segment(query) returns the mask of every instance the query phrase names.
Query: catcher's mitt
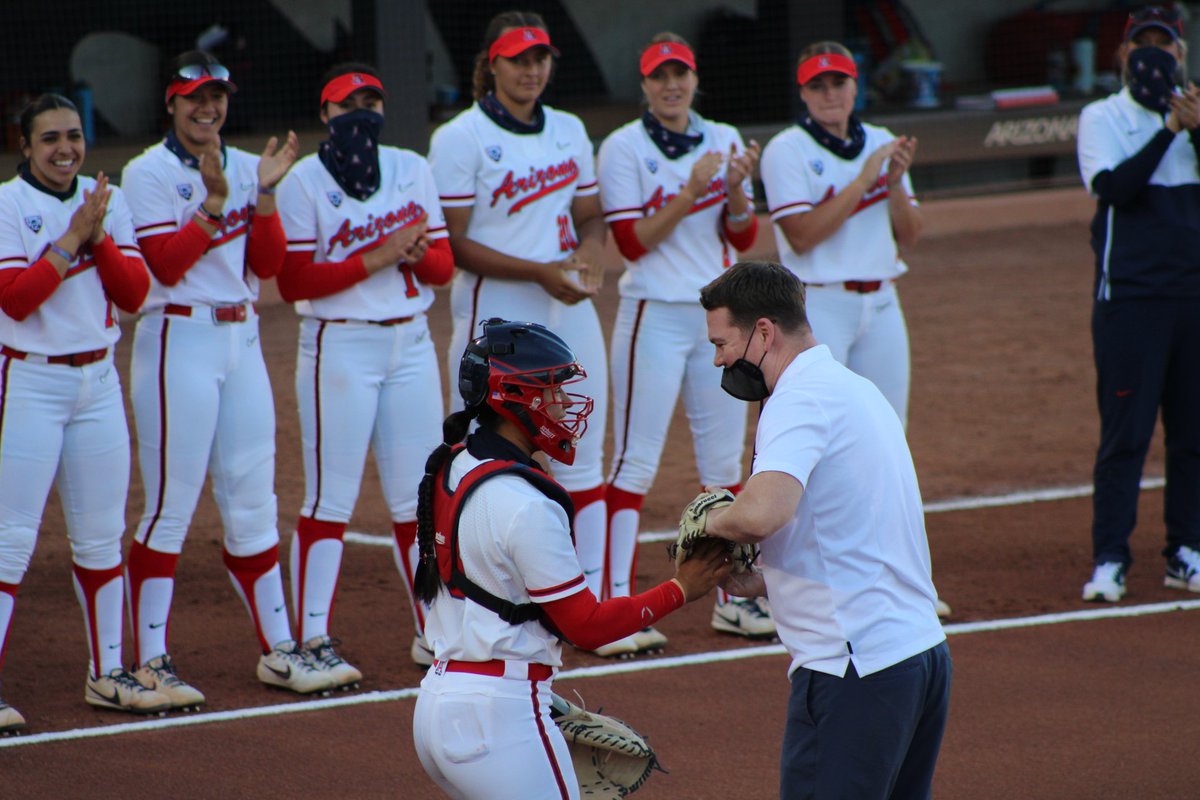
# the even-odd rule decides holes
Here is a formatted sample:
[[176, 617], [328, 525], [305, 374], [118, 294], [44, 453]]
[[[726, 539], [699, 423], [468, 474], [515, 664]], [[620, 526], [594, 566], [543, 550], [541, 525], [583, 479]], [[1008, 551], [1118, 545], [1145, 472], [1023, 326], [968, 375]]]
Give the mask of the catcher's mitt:
[[580, 788], [581, 797], [621, 799], [639, 788], [656, 768], [664, 772], [653, 751], [643, 737], [619, 720], [596, 712], [590, 712], [553, 693], [551, 699], [551, 715], [567, 742]]
[[[704, 538], [709, 538], [705, 531], [708, 512], [713, 509], [732, 504], [735, 498], [730, 491], [723, 489], [710, 492], [702, 492], [687, 506], [681, 516], [678, 528], [679, 532], [676, 542], [668, 547], [668, 553], [678, 566], [690, 557], [698, 541]], [[733, 560], [732, 572], [737, 573], [750, 571], [758, 553], [757, 547], [751, 544], [741, 544], [726, 540], [726, 546]]]

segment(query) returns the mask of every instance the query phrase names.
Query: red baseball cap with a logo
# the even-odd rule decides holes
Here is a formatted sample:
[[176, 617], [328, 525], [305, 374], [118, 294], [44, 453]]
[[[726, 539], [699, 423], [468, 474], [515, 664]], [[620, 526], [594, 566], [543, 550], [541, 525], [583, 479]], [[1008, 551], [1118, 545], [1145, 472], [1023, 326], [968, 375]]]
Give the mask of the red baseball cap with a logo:
[[829, 72], [839, 73], [856, 79], [858, 75], [857, 67], [853, 59], [838, 53], [819, 53], [807, 59], [800, 64], [797, 71], [797, 83], [803, 86], [818, 75]]
[[556, 57], [560, 55], [559, 51], [552, 45], [548, 34], [545, 30], [535, 27], [520, 27], [510, 29], [498, 37], [489, 48], [488, 57], [489, 63], [501, 56], [508, 58], [512, 58], [534, 47], [545, 47]]
[[670, 61], [677, 61], [694, 71], [696, 70], [696, 61], [694, 53], [687, 45], [676, 42], [660, 42], [651, 44], [643, 51], [640, 61], [640, 71], [643, 76], [648, 76], [663, 63]]
[[329, 81], [322, 90], [320, 101], [322, 105], [326, 102], [339, 103], [356, 91], [363, 89], [371, 89], [386, 99], [387, 94], [378, 78], [366, 73], [356, 72], [350, 72], [336, 77]]

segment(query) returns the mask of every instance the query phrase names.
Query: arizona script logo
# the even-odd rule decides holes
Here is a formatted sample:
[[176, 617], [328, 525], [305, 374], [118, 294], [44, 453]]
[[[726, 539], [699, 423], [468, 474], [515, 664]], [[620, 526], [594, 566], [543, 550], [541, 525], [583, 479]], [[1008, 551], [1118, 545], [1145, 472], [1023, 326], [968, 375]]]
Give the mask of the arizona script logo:
[[222, 217], [219, 226], [219, 237], [214, 241], [214, 245], [219, 244], [225, 239], [240, 233], [244, 233], [254, 213], [253, 208], [248, 204], [241, 208], [230, 211]]
[[369, 213], [365, 224], [352, 226], [349, 218], [343, 221], [335, 234], [330, 238], [327, 249], [331, 251], [336, 244], [348, 248], [357, 242], [372, 242], [387, 234], [393, 229], [399, 229], [411, 224], [425, 214], [425, 208], [414, 201], [410, 201], [408, 204], [379, 217]]
[[530, 167], [528, 176], [515, 178], [514, 173], [510, 170], [493, 193], [491, 207], [495, 207], [502, 197], [509, 200], [524, 195], [511, 206], [507, 212], [510, 216], [518, 212], [525, 206], [545, 196], [570, 185], [576, 180], [579, 174], [579, 168], [573, 157], [559, 164], [541, 168]]
[[[704, 194], [692, 207], [689, 213], [693, 213], [724, 200], [726, 195], [726, 189], [723, 177], [717, 175], [709, 184]], [[644, 212], [659, 211], [676, 197], [677, 193], [667, 194], [661, 185], [656, 187], [654, 191], [643, 207]]]

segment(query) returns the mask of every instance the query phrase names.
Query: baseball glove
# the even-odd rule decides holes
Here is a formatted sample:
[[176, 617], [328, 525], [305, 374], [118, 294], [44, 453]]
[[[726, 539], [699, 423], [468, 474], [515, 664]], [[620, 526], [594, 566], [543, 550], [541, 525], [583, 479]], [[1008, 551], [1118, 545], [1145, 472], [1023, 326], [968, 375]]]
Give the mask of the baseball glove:
[[[730, 491], [723, 489], [710, 492], [702, 492], [687, 506], [681, 516], [678, 528], [679, 533], [676, 542], [668, 548], [668, 553], [677, 565], [687, 560], [700, 540], [711, 538], [705, 532], [708, 514], [710, 510], [732, 504], [735, 498]], [[751, 544], [740, 544], [726, 540], [726, 546], [733, 560], [732, 572], [737, 573], [750, 571], [758, 553], [757, 547]]]
[[553, 693], [551, 699], [551, 715], [567, 742], [580, 788], [580, 797], [612, 799], [622, 798], [638, 789], [656, 768], [664, 772], [651, 748], [643, 737], [619, 720], [596, 712], [590, 712]]

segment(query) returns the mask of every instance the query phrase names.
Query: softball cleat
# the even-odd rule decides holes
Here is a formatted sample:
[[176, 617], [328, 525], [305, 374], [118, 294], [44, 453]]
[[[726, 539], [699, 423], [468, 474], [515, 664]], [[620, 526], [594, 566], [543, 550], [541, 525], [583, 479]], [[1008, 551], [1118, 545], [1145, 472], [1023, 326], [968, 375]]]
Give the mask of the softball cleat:
[[266, 685], [291, 691], [301, 694], [329, 693], [334, 686], [334, 680], [330, 673], [318, 669], [293, 640], [286, 640], [275, 645], [274, 649], [260, 657], [257, 667], [257, 678]]
[[336, 653], [334, 646], [341, 643], [331, 639], [327, 634], [308, 640], [304, 645], [304, 651], [309, 661], [316, 669], [328, 673], [332, 678], [334, 688], [346, 691], [357, 689], [362, 678], [362, 673]]

